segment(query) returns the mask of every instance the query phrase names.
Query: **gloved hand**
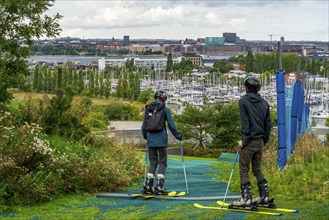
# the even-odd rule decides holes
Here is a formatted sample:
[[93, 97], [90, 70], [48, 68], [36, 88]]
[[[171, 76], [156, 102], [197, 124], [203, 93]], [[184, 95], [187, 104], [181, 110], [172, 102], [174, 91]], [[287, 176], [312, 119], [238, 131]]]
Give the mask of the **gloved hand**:
[[182, 140], [182, 136], [183, 135], [179, 134], [178, 135], [176, 138], [181, 141]]

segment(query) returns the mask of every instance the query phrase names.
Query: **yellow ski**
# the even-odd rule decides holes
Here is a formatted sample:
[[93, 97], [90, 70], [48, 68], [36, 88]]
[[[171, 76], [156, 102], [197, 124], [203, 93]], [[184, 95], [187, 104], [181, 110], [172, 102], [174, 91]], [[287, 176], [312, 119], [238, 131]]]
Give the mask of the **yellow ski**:
[[171, 191], [173, 192], [169, 192], [167, 195], [163, 195], [149, 194], [129, 194], [130, 196], [135, 197], [142, 197], [146, 199], [149, 199], [157, 197], [161, 198], [172, 197], [178, 197], [183, 196], [187, 193], [186, 192], [182, 192], [178, 193], [175, 191]]
[[[267, 209], [284, 212], [290, 213], [294, 213], [298, 212], [298, 210], [290, 209], [276, 208], [272, 208], [260, 206], [257, 206], [258, 209]], [[221, 201], [217, 201], [217, 203], [218, 205], [227, 207], [231, 204], [225, 203], [224, 203]]]
[[204, 206], [197, 203], [194, 203], [194, 206], [197, 208], [207, 209], [220, 210], [226, 211], [241, 212], [257, 214], [267, 215], [278, 216], [283, 215], [280, 213], [270, 212], [258, 211], [254, 211], [243, 209], [230, 209], [226, 207], [220, 207]]

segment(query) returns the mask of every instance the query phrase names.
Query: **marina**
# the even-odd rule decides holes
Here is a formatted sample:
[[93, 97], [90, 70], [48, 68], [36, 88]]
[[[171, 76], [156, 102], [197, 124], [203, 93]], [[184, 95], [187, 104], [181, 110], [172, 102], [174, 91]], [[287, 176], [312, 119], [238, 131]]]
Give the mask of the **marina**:
[[[174, 76], [166, 77], [171, 79], [165, 79], [165, 73], [159, 70], [153, 79], [141, 74], [140, 92], [150, 88], [154, 90], [165, 90], [168, 95], [167, 104], [172, 107], [176, 114], [180, 114], [187, 104], [198, 107], [208, 103], [212, 104], [217, 103], [231, 103], [240, 99], [244, 94], [243, 79], [247, 76], [246, 72], [233, 70], [220, 76], [211, 75], [208, 71], [191, 70], [193, 71], [180, 77]], [[305, 99], [311, 108], [311, 117], [315, 120], [320, 122], [329, 117], [329, 89], [328, 76], [312, 75], [308, 73], [303, 73], [301, 78], [303, 86], [305, 90]], [[78, 64], [87, 65], [98, 62], [103, 57], [97, 56], [32, 56], [27, 60], [31, 63], [63, 63], [70, 61]], [[260, 93], [265, 100], [269, 103], [272, 109], [276, 109], [277, 98], [275, 75], [273, 72], [272, 77], [265, 77], [262, 81], [262, 86]], [[117, 79], [112, 77], [112, 92], [116, 92]], [[261, 74], [252, 73], [260, 77]]]

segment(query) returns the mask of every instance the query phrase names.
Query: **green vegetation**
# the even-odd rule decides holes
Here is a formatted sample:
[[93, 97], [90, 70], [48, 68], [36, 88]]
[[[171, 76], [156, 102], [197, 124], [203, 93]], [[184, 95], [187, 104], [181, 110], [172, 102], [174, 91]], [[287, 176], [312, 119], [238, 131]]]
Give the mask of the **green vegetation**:
[[[298, 199], [304, 202], [309, 200], [316, 201], [320, 203], [324, 202], [328, 202], [327, 198], [329, 197], [329, 170], [328, 166], [329, 162], [329, 150], [328, 146], [323, 146], [320, 141], [313, 135], [306, 133], [304, 136], [298, 139], [294, 152], [289, 158], [287, 162], [287, 166], [280, 172], [276, 165], [277, 161], [277, 137], [273, 137], [264, 149], [263, 162], [263, 172], [269, 184], [270, 195], [278, 198], [287, 200], [294, 199]], [[239, 179], [239, 172], [234, 172], [231, 190], [239, 192], [240, 188]], [[251, 171], [249, 175], [252, 185], [252, 192], [257, 195], [257, 183]], [[224, 170], [217, 178], [228, 181], [227, 175], [232, 167], [228, 166]]]
[[[61, 77], [58, 77], [56, 94], [51, 96], [36, 96], [15, 100], [6, 108], [11, 111], [1, 111], [0, 116], [0, 180], [0, 205], [2, 210], [14, 205], [25, 204], [31, 205], [36, 203], [48, 201], [60, 195], [77, 192], [86, 192], [109, 191], [127, 187], [134, 183], [141, 173], [141, 159], [136, 153], [136, 148], [129, 145], [118, 144], [115, 139], [93, 135], [89, 132], [96, 123], [99, 128], [104, 127], [103, 120], [109, 121], [106, 116], [96, 112], [90, 115], [91, 109], [101, 109], [101, 106], [92, 107], [92, 101], [85, 97], [77, 97], [73, 99], [69, 91], [61, 89]], [[19, 93], [20, 97], [25, 96]]]
[[[326, 136], [326, 144], [329, 145], [329, 133], [327, 133]], [[329, 118], [327, 118], [325, 122], [325, 126], [328, 127], [329, 127]]]
[[55, 2], [48, 0], [14, 1], [6, 0], [0, 0], [0, 9], [1, 13], [0, 20], [0, 28], [1, 32], [0, 37], [0, 92], [0, 109], [3, 104], [10, 102], [11, 98], [11, 94], [6, 90], [9, 88], [24, 84], [24, 75], [28, 73], [27, 68], [27, 63], [25, 59], [30, 55], [30, 47], [33, 43], [33, 39], [43, 37], [54, 37], [58, 35], [61, 29], [58, 23], [62, 16], [58, 14], [51, 16], [44, 14]]
[[185, 59], [184, 58], [178, 63], [174, 64], [173, 68], [174, 72], [174, 74], [178, 75], [179, 76], [183, 76], [184, 74], [191, 73], [194, 68], [198, 68], [195, 66], [194, 66], [191, 60]]
[[212, 73], [224, 73], [222, 74], [229, 72], [230, 70], [234, 70], [234, 69], [233, 65], [227, 62], [221, 61], [216, 61], [213, 65], [212, 69], [209, 71]]
[[142, 103], [147, 104], [154, 99], [154, 92], [152, 88], [149, 88], [147, 89], [140, 93], [140, 94], [137, 99], [137, 101]]
[[246, 58], [246, 72], [254, 72], [254, 58], [252, 52], [253, 51], [248, 51]]
[[105, 113], [107, 116], [109, 120], [142, 120], [141, 113], [139, 109], [130, 104], [129, 104], [118, 102], [114, 103], [112, 103], [106, 106]]
[[[31, 219], [37, 217], [51, 219], [144, 219], [148, 218], [161, 219], [165, 216], [166, 219], [219, 219], [233, 217], [231, 218], [248, 219], [320, 219], [318, 220], [326, 219], [327, 215], [326, 211], [329, 206], [327, 199], [328, 194], [322, 194], [323, 200], [306, 199], [301, 197], [290, 196], [288, 191], [283, 194], [276, 194], [275, 183], [271, 183], [273, 177], [268, 177], [272, 196], [276, 198], [276, 204], [280, 207], [285, 208], [298, 209], [300, 213], [286, 213], [281, 217], [268, 218], [261, 215], [249, 214], [241, 214], [234, 212], [227, 212], [215, 210], [206, 210], [194, 208], [193, 205], [194, 201], [182, 201], [178, 204], [168, 200], [147, 200], [123, 199], [128, 203], [123, 206], [122, 199], [114, 198], [99, 198], [86, 194], [74, 194], [58, 197], [49, 202], [37, 205], [13, 207], [6, 215], [12, 214], [4, 219]], [[214, 166], [212, 173], [220, 173], [223, 180], [227, 182], [229, 178], [232, 166], [232, 162], [221, 162]], [[230, 190], [238, 191], [237, 187], [239, 183], [238, 173], [238, 169], [236, 168], [231, 184]], [[297, 176], [310, 174], [315, 172], [308, 169], [304, 170], [302, 168]], [[211, 206], [217, 206], [215, 201], [198, 201], [202, 204], [208, 204]], [[296, 187], [305, 181], [297, 178], [291, 187]], [[204, 158], [185, 157], [186, 161], [193, 160], [205, 160]], [[322, 162], [322, 167], [325, 167], [327, 160]], [[180, 161], [180, 156], [169, 156], [176, 158]], [[206, 160], [215, 162], [215, 159], [206, 159]], [[267, 157], [272, 155], [266, 152]], [[254, 194], [257, 188], [253, 187]], [[267, 177], [271, 174], [266, 173]], [[301, 196], [305, 194], [300, 192]], [[289, 165], [293, 166], [293, 162]], [[306, 153], [304, 158], [307, 158]]]
[[[185, 107], [181, 115], [174, 116], [175, 117], [179, 131], [180, 131], [185, 139], [192, 139], [196, 140], [199, 147], [206, 147], [206, 144], [212, 148], [226, 148], [228, 149], [236, 145], [239, 138], [240, 130], [240, 123], [239, 116], [238, 105], [237, 102], [229, 104], [223, 104], [219, 103], [215, 104], [206, 104], [199, 108], [189, 105]], [[207, 140], [211, 140], [207, 144]]]
[[0, 176], [1, 180], [0, 187], [0, 204], [3, 210], [7, 206], [23, 204], [33, 204], [48, 201], [59, 195], [75, 192], [86, 192], [109, 191], [115, 190], [126, 187], [133, 183], [141, 172], [141, 160], [136, 154], [136, 150], [132, 147], [116, 144], [115, 140], [103, 137], [90, 135], [78, 142], [74, 141], [70, 141], [66, 138], [57, 136], [45, 136], [42, 129], [38, 124], [32, 123], [25, 123], [22, 125], [17, 125], [17, 121], [11, 113], [7, 112], [1, 112], [0, 117], [1, 122], [0, 131], [1, 151], [0, 164]]

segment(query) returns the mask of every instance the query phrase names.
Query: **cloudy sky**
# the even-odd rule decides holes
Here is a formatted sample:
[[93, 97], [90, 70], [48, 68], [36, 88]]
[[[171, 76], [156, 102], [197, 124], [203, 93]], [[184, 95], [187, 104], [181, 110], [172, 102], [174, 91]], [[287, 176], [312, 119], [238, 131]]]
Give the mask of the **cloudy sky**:
[[148, 0], [136, 1], [96, 0], [56, 0], [54, 5], [47, 14], [53, 14], [57, 12], [64, 16], [60, 23], [63, 30], [60, 37], [99, 38], [118, 38], [122, 39], [124, 35], [129, 35], [131, 39], [178, 39], [221, 36], [225, 32], [235, 32], [240, 38], [248, 40], [270, 40], [269, 34], [275, 35], [272, 40], [279, 40], [280, 36], [284, 36], [286, 40], [306, 40], [329, 41], [329, 0], [323, 0], [243, 0], [233, 0], [229, 1], [221, 0], [192, 1], [182, 0], [162, 0], [154, 1]]

